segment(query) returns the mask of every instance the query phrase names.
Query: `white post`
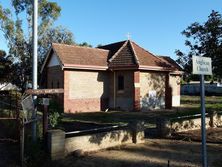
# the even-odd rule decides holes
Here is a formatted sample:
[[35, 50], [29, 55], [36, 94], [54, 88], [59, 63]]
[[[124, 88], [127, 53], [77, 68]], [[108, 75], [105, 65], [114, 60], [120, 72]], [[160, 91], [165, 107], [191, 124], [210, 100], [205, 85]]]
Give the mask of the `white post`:
[[[33, 70], [32, 83], [32, 87], [33, 89], [37, 89], [37, 67], [38, 61], [37, 56], [38, 40], [38, 36], [37, 38], [38, 32], [38, 0], [33, 0], [33, 6], [34, 10], [33, 15], [33, 37], [32, 35], [33, 39]], [[36, 141], [36, 121], [33, 121], [32, 126], [32, 137], [33, 141]], [[32, 119], [36, 119], [36, 106], [34, 111], [32, 115]], [[33, 97], [34, 101], [35, 106], [36, 104], [37, 97], [35, 96]]]

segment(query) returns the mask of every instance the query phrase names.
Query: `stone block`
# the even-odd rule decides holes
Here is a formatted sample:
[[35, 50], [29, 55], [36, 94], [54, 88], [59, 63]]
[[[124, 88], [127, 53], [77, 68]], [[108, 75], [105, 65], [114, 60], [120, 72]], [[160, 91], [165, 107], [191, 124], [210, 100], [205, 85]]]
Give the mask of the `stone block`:
[[52, 160], [54, 160], [59, 159], [64, 157], [65, 143], [65, 132], [61, 130], [49, 130], [47, 133], [47, 149], [49, 153]]

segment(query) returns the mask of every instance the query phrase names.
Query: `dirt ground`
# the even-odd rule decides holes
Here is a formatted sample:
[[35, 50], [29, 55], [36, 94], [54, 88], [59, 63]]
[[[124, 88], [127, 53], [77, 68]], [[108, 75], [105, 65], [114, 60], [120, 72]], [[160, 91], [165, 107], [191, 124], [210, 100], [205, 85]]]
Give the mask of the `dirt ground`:
[[18, 143], [11, 142], [5, 141], [0, 141], [0, 167], [19, 167], [19, 148]]
[[[206, 138], [207, 142], [212, 143], [222, 144], [222, 128], [210, 128], [206, 130]], [[174, 137], [178, 139], [186, 140], [190, 141], [188, 140], [197, 141], [201, 141], [201, 130], [191, 130], [193, 131], [182, 132], [173, 134]]]
[[[201, 146], [200, 142], [191, 142], [179, 140], [153, 139], [146, 139], [145, 143], [136, 145], [134, 144], [129, 144], [129, 145], [102, 151], [88, 154], [81, 157], [76, 157], [71, 155], [62, 160], [54, 162], [53, 164], [46, 164], [43, 166], [48, 166], [52, 165], [54, 167], [109, 167], [167, 167], [169, 162], [169, 167], [197, 167], [201, 166]], [[209, 167], [222, 167], [222, 144], [208, 144], [208, 157]]]
[[[41, 163], [43, 167], [126, 167], [168, 167], [168, 163], [170, 167], [197, 167], [201, 166], [201, 143], [188, 141], [167, 139], [146, 139], [144, 144], [130, 144], [123, 146], [101, 151], [92, 153], [89, 153], [79, 157], [72, 155], [70, 155], [65, 158], [61, 160], [55, 161], [52, 162], [46, 159]], [[17, 167], [18, 162], [19, 158], [19, 149], [17, 145], [10, 143], [0, 143], [0, 167]], [[209, 167], [222, 167], [222, 144], [208, 143], [207, 147], [208, 153], [208, 157]]]

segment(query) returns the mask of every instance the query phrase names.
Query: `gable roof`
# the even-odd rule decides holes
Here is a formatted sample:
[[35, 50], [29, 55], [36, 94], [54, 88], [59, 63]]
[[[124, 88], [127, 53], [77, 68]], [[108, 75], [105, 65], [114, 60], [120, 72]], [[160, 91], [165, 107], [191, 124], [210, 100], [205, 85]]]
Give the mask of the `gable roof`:
[[123, 44], [115, 54], [108, 60], [109, 62], [109, 67], [112, 68], [117, 68], [115, 67], [121, 68], [125, 67], [129, 67], [133, 68], [132, 67], [136, 68], [138, 65], [137, 59], [136, 59], [134, 51], [130, 43], [131, 42], [125, 41]]
[[107, 63], [107, 59], [109, 52], [108, 50], [86, 47], [74, 45], [68, 45], [64, 44], [52, 43], [52, 45], [47, 57], [46, 58], [41, 70], [42, 72], [44, 67], [48, 62], [54, 52], [60, 62], [60, 65], [64, 68], [75, 68], [79, 69], [90, 68], [97, 68], [105, 70], [108, 68]]
[[44, 63], [41, 71], [43, 71], [44, 66], [49, 62], [49, 60], [53, 53], [59, 58], [60, 64], [63, 68], [84, 69], [95, 70], [104, 70], [111, 69], [115, 70], [122, 69], [137, 69], [146, 70], [169, 71], [183, 71], [175, 61], [170, 58], [165, 56], [163, 57], [156, 56], [141, 47], [134, 42], [130, 40], [125, 40], [127, 41], [123, 41], [102, 46], [96, 48], [92, 48], [74, 45], [59, 44], [53, 43], [50, 51]]
[[140, 69], [149, 70], [164, 70], [168, 71], [175, 70], [180, 72], [181, 68], [177, 68], [180, 66], [176, 66], [174, 60], [171, 59], [171, 61], [167, 61], [159, 57], [154, 55], [141, 47], [134, 42], [130, 40], [120, 42], [111, 44], [99, 47], [99, 48], [108, 49], [110, 50], [110, 54], [112, 54], [113, 55], [109, 55], [109, 67], [112, 68], [118, 68], [131, 67], [131, 68], [135, 67]]

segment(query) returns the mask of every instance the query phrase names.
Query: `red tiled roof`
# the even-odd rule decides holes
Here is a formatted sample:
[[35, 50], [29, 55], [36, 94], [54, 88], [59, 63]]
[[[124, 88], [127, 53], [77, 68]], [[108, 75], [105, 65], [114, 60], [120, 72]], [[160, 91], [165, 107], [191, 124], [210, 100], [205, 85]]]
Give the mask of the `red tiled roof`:
[[109, 60], [109, 67], [111, 68], [120, 67], [118, 68], [127, 67], [135, 67], [137, 66], [137, 62], [135, 57], [134, 52], [129, 42], [127, 40], [122, 46]]
[[170, 68], [175, 69], [173, 70], [183, 71], [183, 70], [174, 60], [167, 56], [157, 56], [167, 63], [170, 64]]
[[136, 56], [138, 57], [139, 65], [142, 66], [148, 66], [163, 67], [167, 68], [168, 67], [167, 64], [163, 64], [162, 60], [151, 53], [142, 48], [134, 42], [131, 41], [133, 47], [135, 51]]
[[[138, 45], [134, 42], [130, 40], [125, 40], [127, 41], [123, 41], [107, 45], [101, 46], [97, 48], [92, 48], [74, 45], [70, 45], [60, 44], [53, 43], [51, 51], [54, 51], [58, 57], [62, 66], [65, 68], [83, 68], [94, 69], [108, 69], [108, 67], [114, 69], [126, 68], [130, 68], [134, 69], [137, 68], [145, 70], [157, 70], [176, 71], [180, 71], [182, 70], [175, 61], [168, 57], [159, 57], [154, 55], [148, 51], [147, 51]], [[43, 68], [48, 60], [47, 60], [51, 53], [50, 53], [45, 62]]]
[[54, 52], [55, 50], [56, 55], [57, 55], [64, 66], [64, 67], [69, 66], [75, 65], [90, 66], [100, 66], [107, 67], [107, 59], [109, 52], [108, 50], [92, 48], [88, 47], [84, 47], [75, 45], [71, 45], [59, 44], [53, 43], [52, 46]]

